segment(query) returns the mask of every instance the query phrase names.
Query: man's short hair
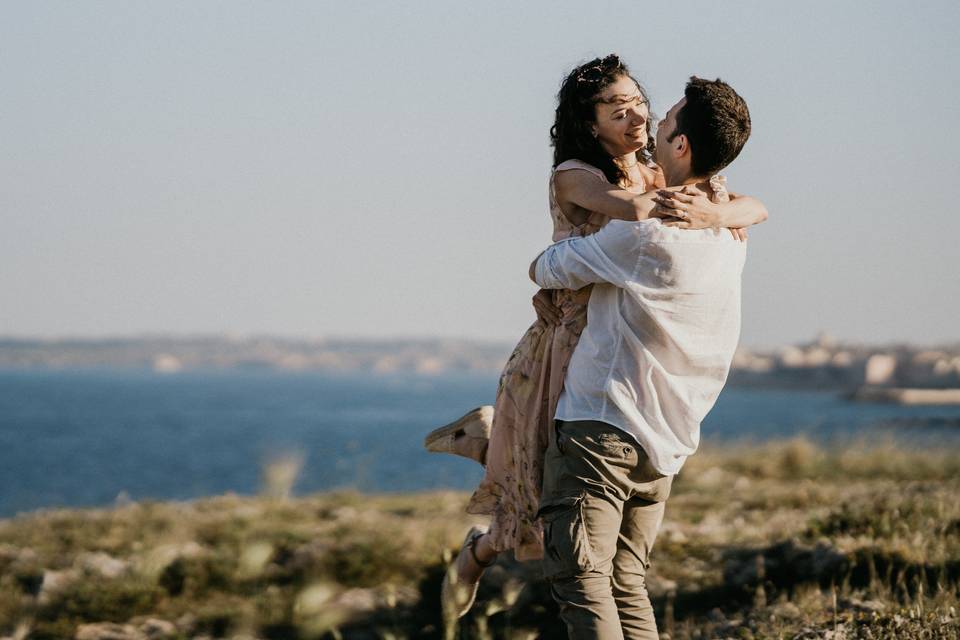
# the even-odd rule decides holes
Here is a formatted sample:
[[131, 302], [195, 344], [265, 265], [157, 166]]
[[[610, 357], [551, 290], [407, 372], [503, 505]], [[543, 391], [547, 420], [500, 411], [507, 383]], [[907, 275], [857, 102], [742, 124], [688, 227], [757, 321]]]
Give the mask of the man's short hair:
[[697, 176], [712, 176], [728, 165], [737, 157], [749, 137], [751, 130], [750, 114], [745, 101], [726, 83], [719, 79], [711, 81], [692, 76], [685, 88], [686, 103], [676, 114], [676, 127], [669, 140], [680, 134], [685, 134], [690, 144], [692, 157], [691, 166], [692, 173]]

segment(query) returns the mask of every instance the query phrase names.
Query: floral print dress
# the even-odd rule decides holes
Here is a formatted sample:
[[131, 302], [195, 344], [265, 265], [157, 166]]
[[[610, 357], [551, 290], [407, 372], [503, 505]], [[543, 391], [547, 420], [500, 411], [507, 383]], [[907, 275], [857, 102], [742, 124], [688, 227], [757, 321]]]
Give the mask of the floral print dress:
[[[553, 419], [569, 362], [587, 320], [587, 308], [592, 286], [576, 290], [552, 290], [553, 302], [562, 312], [559, 326], [552, 326], [539, 319], [524, 334], [504, 367], [499, 382], [484, 478], [474, 493], [467, 508], [468, 513], [491, 515], [492, 519], [489, 531], [494, 548], [500, 551], [513, 548], [518, 561], [538, 559], [543, 556], [542, 527], [536, 516], [540, 500], [544, 458]], [[551, 175], [549, 197], [554, 242], [575, 236], [589, 235], [599, 230], [610, 219], [600, 213], [591, 214], [583, 225], [575, 226], [568, 221], [557, 203], [554, 192], [554, 177], [557, 172], [574, 169], [586, 170], [606, 181], [603, 171], [578, 160], [568, 160], [557, 166]]]

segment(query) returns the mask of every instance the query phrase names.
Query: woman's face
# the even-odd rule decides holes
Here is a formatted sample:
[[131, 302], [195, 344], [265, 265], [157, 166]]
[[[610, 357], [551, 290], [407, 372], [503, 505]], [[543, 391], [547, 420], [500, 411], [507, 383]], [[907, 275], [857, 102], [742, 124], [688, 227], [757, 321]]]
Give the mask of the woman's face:
[[649, 116], [649, 107], [645, 98], [635, 83], [630, 77], [623, 75], [601, 92], [598, 102], [595, 107], [596, 120], [594, 126], [594, 131], [601, 145], [611, 156], [616, 157], [635, 152], [647, 145], [647, 123]]

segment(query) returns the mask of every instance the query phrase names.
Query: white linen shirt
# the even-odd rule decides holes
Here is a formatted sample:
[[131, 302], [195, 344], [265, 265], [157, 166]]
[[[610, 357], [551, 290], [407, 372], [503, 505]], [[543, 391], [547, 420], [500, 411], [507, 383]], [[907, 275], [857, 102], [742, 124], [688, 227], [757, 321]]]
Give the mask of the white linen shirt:
[[700, 443], [700, 423], [713, 406], [725, 382], [739, 337], [741, 281], [747, 244], [734, 239], [727, 229], [683, 230], [664, 226], [658, 218], [635, 222], [613, 220], [594, 235], [567, 239], [548, 247], [535, 264], [535, 282], [546, 289], [578, 289], [594, 282], [587, 313], [588, 321], [570, 361], [555, 418], [562, 420], [598, 420], [619, 428], [637, 439], [656, 469], [664, 475], [675, 475]]

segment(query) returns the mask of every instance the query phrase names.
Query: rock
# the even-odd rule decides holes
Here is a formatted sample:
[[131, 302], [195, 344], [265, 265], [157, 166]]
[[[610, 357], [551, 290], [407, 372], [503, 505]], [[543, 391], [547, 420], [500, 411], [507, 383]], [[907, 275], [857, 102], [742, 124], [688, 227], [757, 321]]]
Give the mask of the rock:
[[163, 640], [178, 637], [178, 627], [171, 622], [162, 619], [150, 617], [144, 618], [135, 618], [129, 621], [136, 626], [142, 635], [150, 640]]
[[176, 625], [179, 631], [188, 636], [192, 636], [197, 624], [197, 616], [191, 612], [187, 612], [180, 616], [176, 621]]
[[293, 614], [295, 623], [303, 629], [308, 637], [319, 637], [328, 631], [342, 625], [349, 617], [349, 612], [342, 610], [334, 604], [334, 600], [337, 596], [336, 585], [324, 583], [315, 583], [308, 586], [298, 594], [294, 603]]
[[384, 607], [408, 606], [419, 601], [420, 593], [415, 587], [400, 587], [389, 585], [373, 588], [353, 588], [338, 592], [338, 585], [315, 583], [298, 594], [294, 607], [294, 616], [303, 624], [315, 631], [336, 626], [351, 620], [363, 619], [367, 615]]
[[104, 552], [97, 552], [95, 553], [82, 553], [78, 555], [74, 563], [75, 566], [89, 573], [95, 573], [107, 578], [113, 579], [123, 576], [129, 571], [130, 565], [128, 562], [115, 558]]
[[669, 527], [665, 526], [660, 530], [671, 543], [682, 544], [688, 542], [688, 537], [679, 527], [673, 526]]
[[3, 543], [0, 546], [0, 562], [11, 562], [17, 559], [20, 553], [20, 548], [11, 544]]
[[312, 569], [316, 567], [321, 560], [329, 551], [332, 546], [329, 541], [315, 540], [297, 547], [293, 552], [289, 558], [274, 558], [273, 562], [282, 567], [290, 571], [301, 573], [309, 573]]
[[80, 577], [79, 573], [75, 568], [61, 571], [44, 570], [43, 575], [43, 579], [37, 596], [39, 604], [46, 604], [58, 594], [76, 582]]
[[344, 505], [335, 509], [331, 512], [332, 519], [350, 521], [356, 519], [360, 512], [354, 507], [348, 505]]
[[721, 609], [715, 606], [708, 614], [708, 618], [711, 622], [719, 624], [720, 623], [726, 623], [727, 619], [725, 615]]
[[148, 640], [137, 628], [130, 624], [102, 623], [95, 623], [93, 624], [81, 624], [78, 628], [74, 637], [77, 640]]
[[149, 577], [156, 577], [162, 574], [164, 570], [180, 558], [193, 558], [201, 556], [207, 552], [206, 548], [194, 541], [190, 541], [183, 543], [163, 544], [152, 549], [136, 560], [136, 567], [139, 572]]
[[862, 600], [854, 598], [850, 598], [839, 603], [840, 607], [846, 609], [852, 609], [859, 612], [871, 613], [875, 612], [880, 613], [886, 608], [885, 604], [876, 600]]
[[648, 576], [648, 582], [647, 586], [651, 595], [659, 597], [660, 596], [670, 594], [675, 594], [679, 586], [677, 581], [661, 577]]
[[0, 560], [8, 560], [10, 569], [14, 571], [29, 568], [37, 563], [39, 559], [37, 554], [32, 548], [26, 547], [20, 548], [13, 545], [3, 545], [0, 549]]
[[238, 575], [243, 578], [251, 578], [261, 574], [268, 563], [274, 555], [274, 546], [265, 540], [244, 545], [240, 553], [238, 564]]
[[335, 588], [331, 585], [324, 583], [315, 583], [308, 586], [299, 593], [294, 604], [294, 611], [295, 615], [299, 615], [310, 616], [321, 612], [328, 608], [328, 603], [332, 600], [335, 595]]
[[776, 604], [772, 608], [772, 614], [778, 618], [789, 620], [796, 620], [802, 618], [802, 612], [794, 603], [788, 602], [784, 602]]
[[378, 607], [380, 598], [378, 596], [377, 590], [371, 589], [353, 588], [345, 591], [337, 596], [330, 605], [338, 611], [350, 612], [352, 614], [369, 612], [374, 610]]

